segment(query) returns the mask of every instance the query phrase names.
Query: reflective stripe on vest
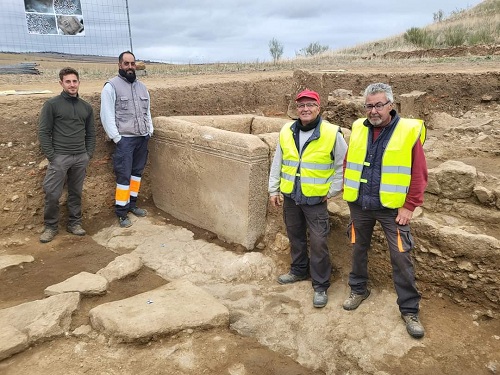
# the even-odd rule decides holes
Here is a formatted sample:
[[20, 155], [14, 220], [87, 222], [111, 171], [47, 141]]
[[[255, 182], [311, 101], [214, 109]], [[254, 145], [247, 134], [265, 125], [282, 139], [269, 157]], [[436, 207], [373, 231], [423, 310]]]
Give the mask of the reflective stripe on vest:
[[[424, 145], [426, 134], [426, 130], [422, 120], [401, 118], [396, 125], [382, 157], [382, 162], [380, 188], [380, 201], [383, 206], [389, 208], [403, 207], [411, 180], [412, 150], [417, 139]], [[363, 168], [370, 165], [365, 159], [368, 148], [368, 138], [369, 128], [363, 125], [365, 118], [356, 120], [353, 124], [352, 130], [344, 175], [344, 188], [343, 199], [351, 203], [358, 199], [360, 183], [368, 183], [368, 181], [361, 179]]]
[[320, 126], [320, 138], [310, 141], [300, 157], [296, 146], [292, 131], [290, 128], [293, 123], [289, 123], [284, 126], [280, 132], [280, 144], [283, 154], [281, 169], [280, 190], [283, 193], [290, 194], [293, 190], [296, 177], [300, 177], [302, 194], [307, 197], [323, 196], [327, 196], [335, 172], [331, 155], [335, 145], [337, 134], [340, 128], [336, 125], [331, 124], [323, 120]]

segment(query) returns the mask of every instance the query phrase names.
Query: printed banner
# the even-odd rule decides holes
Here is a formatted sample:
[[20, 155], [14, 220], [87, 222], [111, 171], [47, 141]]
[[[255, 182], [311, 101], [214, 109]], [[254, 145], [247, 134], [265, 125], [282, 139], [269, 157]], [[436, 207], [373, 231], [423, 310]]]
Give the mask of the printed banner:
[[81, 36], [85, 35], [82, 10], [80, 0], [24, 0], [28, 34], [76, 36]]

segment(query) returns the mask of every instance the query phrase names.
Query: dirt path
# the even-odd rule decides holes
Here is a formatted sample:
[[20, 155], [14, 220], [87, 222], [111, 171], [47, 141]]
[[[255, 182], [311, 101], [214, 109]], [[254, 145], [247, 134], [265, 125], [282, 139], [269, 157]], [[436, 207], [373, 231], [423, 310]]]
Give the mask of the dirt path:
[[[423, 340], [414, 340], [407, 335], [396, 311], [394, 293], [390, 284], [373, 283], [371, 296], [357, 312], [347, 313], [340, 306], [347, 293], [346, 278], [349, 268], [349, 248], [347, 243], [338, 240], [342, 234], [342, 228], [335, 228], [330, 237], [335, 269], [329, 294], [331, 300], [325, 309], [313, 311], [308, 298], [300, 297], [295, 302], [290, 299], [289, 288], [279, 286], [272, 280], [263, 280], [248, 289], [254, 291], [252, 299], [259, 307], [256, 311], [238, 306], [246, 299], [243, 285], [228, 285], [228, 294], [221, 293], [221, 286], [203, 285], [213, 292], [220, 293], [219, 298], [231, 310], [233, 330], [186, 331], [171, 337], [164, 337], [144, 345], [117, 344], [100, 337], [65, 337], [45, 343], [0, 362], [0, 373], [5, 374], [51, 375], [58, 374], [213, 374], [320, 374], [325, 372], [311, 370], [294, 361], [295, 355], [281, 346], [296, 329], [301, 333], [297, 340], [309, 341], [318, 323], [325, 324], [316, 335], [319, 342], [329, 337], [330, 347], [324, 347], [325, 352], [335, 353], [329, 357], [330, 374], [401, 373], [426, 374], [464, 374], [487, 375], [495, 372], [500, 360], [500, 321], [475, 317], [475, 311], [457, 306], [445, 296], [424, 292], [421, 317], [428, 332]], [[98, 225], [89, 225], [89, 235], [82, 238], [60, 233], [51, 244], [40, 244], [34, 236], [19, 239], [3, 250], [3, 254], [32, 254], [36, 261], [19, 267], [12, 267], [0, 273], [0, 308], [10, 307], [24, 302], [44, 298], [43, 289], [82, 271], [95, 272], [117, 256], [131, 251], [128, 247], [110, 249], [99, 245], [92, 237], [98, 229], [116, 225], [113, 214], [105, 214]], [[145, 266], [139, 273], [111, 284], [105, 297], [82, 298], [80, 307], [72, 322], [71, 330], [88, 323], [88, 310], [100, 304], [126, 298], [163, 285], [167, 281]], [[153, 225], [183, 224], [148, 205]], [[287, 267], [288, 255], [266, 252], [283, 270]], [[292, 293], [301, 296], [310, 292], [309, 281], [297, 286]], [[283, 339], [273, 344], [274, 352], [257, 341], [271, 343], [275, 334], [283, 335]], [[256, 337], [238, 334], [237, 331], [251, 325]], [[191, 227], [196, 237], [210, 240], [210, 234]], [[136, 238], [146, 238], [138, 231], [130, 236], [130, 243], [138, 242]], [[307, 317], [300, 329], [295, 320], [305, 312]], [[257, 313], [253, 320], [240, 318]], [[357, 351], [362, 348], [369, 351], [363, 355]], [[282, 324], [290, 327], [280, 333]], [[378, 347], [371, 347], [375, 341]]]

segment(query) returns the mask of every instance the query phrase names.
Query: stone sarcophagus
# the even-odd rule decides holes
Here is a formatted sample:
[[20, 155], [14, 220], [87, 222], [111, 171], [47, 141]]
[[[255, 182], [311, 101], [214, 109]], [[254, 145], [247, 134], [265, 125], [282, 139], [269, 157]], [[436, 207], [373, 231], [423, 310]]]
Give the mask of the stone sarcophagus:
[[[150, 143], [151, 186], [154, 203], [159, 208], [178, 219], [215, 233], [219, 238], [228, 242], [240, 244], [249, 250], [253, 249], [256, 243], [265, 231], [268, 196], [267, 192], [270, 154], [270, 147], [257, 135], [251, 133], [253, 117], [248, 115], [211, 117], [202, 115], [197, 119], [189, 117], [154, 117], [155, 133]], [[266, 131], [278, 129], [286, 120], [280, 120], [267, 127], [258, 126]]]

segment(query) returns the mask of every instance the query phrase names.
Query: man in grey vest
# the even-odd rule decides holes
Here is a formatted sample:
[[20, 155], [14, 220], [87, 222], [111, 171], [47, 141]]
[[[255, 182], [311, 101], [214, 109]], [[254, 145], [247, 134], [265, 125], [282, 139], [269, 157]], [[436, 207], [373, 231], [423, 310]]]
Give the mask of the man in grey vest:
[[148, 150], [148, 142], [153, 133], [153, 125], [150, 110], [150, 95], [145, 85], [136, 79], [136, 64], [134, 54], [128, 50], [119, 55], [119, 75], [109, 80], [105, 84], [101, 94], [101, 103], [100, 118], [107, 136], [115, 143], [116, 147], [113, 156], [113, 166], [116, 177], [115, 210], [120, 226], [124, 228], [129, 227], [133, 224], [127, 215], [129, 211], [136, 216], [141, 217], [147, 216], [147, 210], [137, 207], [137, 199], [143, 171], [147, 162]]

